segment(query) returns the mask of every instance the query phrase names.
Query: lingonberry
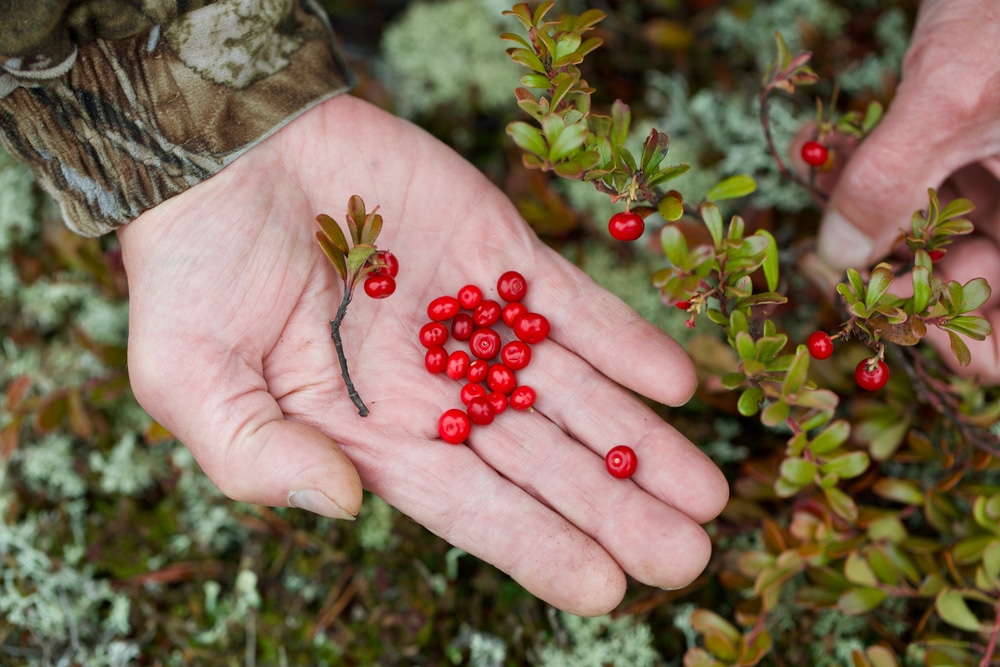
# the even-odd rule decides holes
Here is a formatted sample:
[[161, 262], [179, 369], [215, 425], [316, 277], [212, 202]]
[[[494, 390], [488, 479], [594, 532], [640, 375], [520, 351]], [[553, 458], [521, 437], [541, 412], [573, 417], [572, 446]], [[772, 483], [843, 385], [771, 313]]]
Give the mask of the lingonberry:
[[372, 298], [379, 299], [385, 298], [393, 294], [396, 289], [396, 281], [392, 276], [388, 275], [374, 274], [368, 274], [364, 284], [364, 290], [367, 295]]
[[479, 383], [485, 380], [489, 365], [487, 361], [482, 359], [476, 359], [471, 361], [467, 369], [466, 376], [467, 381], [471, 383]]
[[437, 374], [444, 371], [447, 364], [448, 354], [444, 347], [439, 346], [435, 346], [428, 349], [425, 355], [425, 366], [428, 371], [433, 374]]
[[446, 295], [435, 298], [428, 304], [427, 313], [430, 320], [439, 322], [453, 318], [458, 314], [461, 307], [458, 300], [454, 297]]
[[825, 165], [829, 157], [829, 152], [827, 147], [823, 144], [815, 140], [811, 140], [804, 143], [801, 148], [801, 156], [804, 162], [809, 165], [815, 167], [819, 167]]
[[478, 425], [487, 425], [493, 422], [495, 415], [495, 411], [493, 406], [486, 396], [478, 396], [471, 399], [466, 407], [466, 411], [472, 423]]
[[609, 473], [616, 478], [623, 479], [630, 477], [634, 474], [637, 468], [637, 457], [633, 449], [625, 445], [619, 445], [612, 448], [606, 455], [606, 467]]
[[472, 318], [476, 325], [480, 327], [489, 327], [500, 320], [501, 312], [501, 306], [497, 301], [488, 299], [481, 302], [473, 311]]
[[471, 316], [465, 313], [459, 313], [453, 319], [451, 328], [452, 336], [459, 341], [465, 341], [470, 338], [475, 327], [474, 323]]
[[529, 312], [518, 318], [514, 325], [513, 329], [516, 336], [521, 340], [528, 343], [533, 344], [540, 342], [546, 338], [550, 332], [550, 325], [547, 319], [542, 315]]
[[494, 414], [501, 414], [508, 406], [508, 397], [500, 392], [490, 392], [485, 398], [490, 402], [494, 409]]
[[929, 259], [934, 263], [939, 262], [946, 254], [946, 250], [938, 248], [928, 251]]
[[808, 337], [807, 344], [808, 351], [812, 357], [818, 360], [828, 359], [833, 353], [834, 349], [833, 339], [825, 332], [821, 331], [815, 331]]
[[486, 390], [482, 385], [470, 382], [464, 385], [460, 391], [460, 399], [462, 403], [467, 405], [474, 397], [484, 397], [488, 394]]
[[419, 334], [419, 340], [422, 346], [429, 348], [437, 346], [443, 346], [448, 339], [448, 330], [443, 324], [436, 322], [428, 322], [421, 327]]
[[467, 370], [470, 363], [470, 357], [464, 350], [456, 350], [449, 355], [446, 364], [445, 372], [448, 377], [455, 380], [463, 379], [466, 375]]
[[396, 278], [399, 271], [399, 263], [397, 258], [389, 251], [385, 250], [375, 251], [372, 257], [374, 258], [374, 264], [380, 264], [372, 271], [372, 275], [386, 275]]
[[532, 407], [536, 399], [537, 395], [534, 389], [526, 385], [519, 385], [510, 394], [509, 398], [510, 406], [516, 410], [526, 410]]
[[502, 362], [512, 370], [521, 370], [529, 364], [531, 357], [531, 350], [530, 345], [520, 340], [516, 340], [508, 343], [503, 346], [500, 353]]
[[478, 358], [488, 360], [493, 358], [498, 354], [501, 344], [500, 336], [493, 329], [485, 328], [479, 328], [474, 331], [469, 339], [470, 349], [473, 355]]
[[468, 437], [471, 432], [472, 424], [470, 418], [466, 412], [455, 407], [444, 412], [439, 419], [438, 424], [438, 431], [441, 439], [450, 444], [459, 444], [464, 442]]
[[614, 239], [621, 241], [634, 241], [641, 237], [645, 228], [644, 219], [639, 215], [630, 211], [625, 211], [614, 214], [609, 221], [608, 228], [611, 235]]
[[876, 391], [884, 387], [888, 382], [890, 373], [887, 365], [880, 359], [875, 360], [871, 359], [863, 359], [857, 365], [854, 373], [857, 384], [863, 389], [869, 391]]
[[691, 302], [688, 300], [682, 300], [675, 303], [675, 307], [681, 310], [688, 310], [691, 306]]
[[514, 325], [517, 319], [528, 312], [527, 308], [520, 302], [511, 302], [506, 304], [502, 310], [502, 320], [507, 326], [513, 328]]
[[527, 281], [521, 274], [515, 271], [508, 271], [501, 275], [497, 283], [497, 291], [501, 298], [508, 302], [514, 302], [521, 301], [525, 296], [527, 289]]
[[462, 308], [468, 310], [472, 310], [480, 304], [483, 298], [483, 294], [481, 289], [475, 285], [470, 284], [464, 286], [458, 291], [457, 298]]
[[511, 394], [516, 386], [516, 378], [514, 372], [503, 364], [497, 363], [489, 366], [486, 379], [487, 384], [490, 389], [507, 395]]

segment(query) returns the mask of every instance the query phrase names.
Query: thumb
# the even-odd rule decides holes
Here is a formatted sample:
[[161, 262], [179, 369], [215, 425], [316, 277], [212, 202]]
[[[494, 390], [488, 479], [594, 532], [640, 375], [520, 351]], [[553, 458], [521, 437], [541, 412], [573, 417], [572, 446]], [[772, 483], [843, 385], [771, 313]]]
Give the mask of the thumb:
[[[271, 506], [292, 506], [332, 518], [352, 520], [362, 505], [362, 486], [359, 475], [349, 459], [329, 437], [308, 424], [286, 420], [275, 398], [269, 393], [259, 372], [241, 359], [207, 353], [202, 349], [166, 350], [159, 344], [151, 354], [134, 338], [129, 341], [129, 375], [136, 398], [148, 412], [190, 449], [201, 468], [222, 493], [234, 500]], [[182, 368], [168, 359], [192, 359]]]

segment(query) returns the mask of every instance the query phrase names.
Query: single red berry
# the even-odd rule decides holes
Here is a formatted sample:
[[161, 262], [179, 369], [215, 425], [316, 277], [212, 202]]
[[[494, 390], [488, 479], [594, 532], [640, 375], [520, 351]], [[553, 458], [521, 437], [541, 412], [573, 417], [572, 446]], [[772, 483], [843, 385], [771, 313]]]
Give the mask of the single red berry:
[[459, 341], [465, 341], [470, 338], [475, 327], [474, 323], [470, 315], [463, 313], [459, 313], [453, 318], [451, 329], [452, 336]]
[[519, 385], [511, 393], [509, 398], [510, 406], [516, 410], [526, 410], [532, 407], [536, 399], [537, 395], [534, 389], [526, 385]]
[[473, 310], [472, 318], [476, 325], [483, 327], [489, 327], [500, 320], [501, 312], [501, 306], [496, 300], [484, 300]]
[[634, 212], [626, 211], [614, 214], [609, 221], [608, 228], [611, 235], [614, 239], [621, 241], [634, 241], [641, 237], [644, 231], [645, 227], [643, 218]]
[[609, 473], [616, 478], [623, 479], [630, 477], [634, 474], [637, 468], [637, 457], [633, 449], [625, 445], [619, 445], [612, 448], [606, 455], [606, 467]]
[[685, 311], [689, 309], [692, 303], [688, 300], [682, 300], [678, 301], [674, 304], [677, 308]]
[[834, 349], [833, 339], [825, 332], [821, 331], [815, 331], [808, 337], [807, 344], [808, 350], [811, 356], [818, 360], [828, 359], [833, 353]]
[[484, 397], [488, 394], [486, 390], [481, 384], [467, 383], [462, 388], [460, 391], [460, 399], [462, 403], [467, 405], [474, 397]]
[[476, 359], [471, 361], [467, 369], [466, 378], [470, 383], [478, 383], [483, 382], [486, 378], [489, 364], [486, 360], [480, 359]]
[[508, 271], [501, 275], [497, 283], [497, 290], [500, 297], [509, 302], [515, 302], [520, 301], [524, 298], [527, 288], [527, 281], [521, 274], [515, 271]]
[[502, 319], [507, 326], [513, 328], [514, 325], [517, 319], [528, 312], [527, 308], [520, 302], [511, 302], [506, 304], [502, 310]]
[[447, 364], [448, 354], [444, 347], [438, 346], [429, 348], [425, 355], [425, 366], [428, 371], [433, 374], [437, 374], [444, 371]]
[[419, 340], [422, 346], [429, 348], [437, 346], [442, 346], [448, 341], [448, 330], [443, 324], [436, 322], [428, 322], [421, 327], [419, 334]]
[[486, 396], [478, 396], [471, 399], [467, 405], [466, 411], [472, 423], [478, 425], [487, 425], [493, 422], [495, 415], [495, 411], [493, 406]]
[[396, 289], [396, 281], [391, 275], [377, 275], [373, 273], [368, 275], [364, 284], [364, 290], [367, 295], [372, 298], [379, 299], [385, 298], [393, 294]]
[[809, 165], [815, 167], [823, 166], [827, 161], [829, 157], [829, 152], [827, 147], [823, 144], [815, 140], [811, 140], [804, 143], [801, 149], [801, 156], [804, 162]]
[[929, 250], [928, 253], [930, 260], [935, 263], [941, 260], [946, 254], [946, 250], [938, 248], [938, 249]]
[[528, 343], [533, 344], [540, 342], [546, 338], [550, 332], [550, 325], [547, 319], [542, 315], [535, 313], [527, 313], [516, 320], [513, 328], [516, 336], [521, 340]]
[[427, 309], [428, 318], [434, 321], [442, 321], [450, 319], [456, 316], [459, 312], [461, 307], [458, 300], [454, 297], [446, 295], [438, 297], [430, 302]]
[[399, 263], [397, 258], [391, 252], [387, 251], [376, 251], [373, 256], [376, 263], [382, 264], [372, 271], [372, 275], [386, 275], [396, 278], [399, 271]]
[[456, 408], [452, 408], [444, 412], [439, 419], [438, 425], [438, 429], [441, 439], [450, 444], [459, 444], [464, 442], [471, 432], [472, 424], [468, 414], [464, 411]]
[[462, 308], [468, 310], [472, 310], [480, 304], [483, 298], [483, 294], [481, 289], [475, 285], [470, 284], [462, 287], [457, 294], [457, 298]]
[[488, 360], [494, 358], [499, 352], [501, 345], [501, 341], [500, 337], [494, 330], [487, 328], [479, 328], [474, 331], [469, 340], [470, 349], [473, 355], [478, 358]]
[[455, 380], [461, 379], [465, 377], [470, 361], [469, 355], [464, 351], [460, 350], [456, 350], [449, 355], [446, 364], [445, 372], [448, 377]]
[[506, 366], [499, 363], [489, 365], [486, 381], [489, 388], [494, 391], [509, 395], [513, 391], [516, 386], [516, 378], [514, 372]]
[[510, 342], [503, 346], [500, 353], [502, 362], [512, 370], [521, 370], [529, 364], [531, 357], [531, 349], [529, 344], [519, 340], [515, 340]]
[[868, 359], [863, 359], [856, 367], [854, 375], [857, 383], [862, 389], [869, 391], [876, 391], [884, 387], [888, 382], [890, 373], [888, 366], [880, 359], [870, 368], [872, 360]]
[[501, 414], [508, 406], [508, 396], [496, 391], [487, 394], [486, 399], [490, 402], [494, 409], [494, 414]]

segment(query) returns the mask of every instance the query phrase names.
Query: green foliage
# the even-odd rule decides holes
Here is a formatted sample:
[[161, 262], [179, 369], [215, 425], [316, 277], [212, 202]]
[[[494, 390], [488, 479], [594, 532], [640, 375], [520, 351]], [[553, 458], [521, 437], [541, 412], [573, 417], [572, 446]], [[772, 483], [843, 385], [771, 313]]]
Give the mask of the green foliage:
[[648, 627], [627, 617], [613, 619], [609, 617], [585, 618], [563, 613], [558, 615], [559, 630], [555, 641], [542, 647], [538, 653], [537, 664], [541, 667], [651, 667], [658, 658], [651, 645], [652, 635]]

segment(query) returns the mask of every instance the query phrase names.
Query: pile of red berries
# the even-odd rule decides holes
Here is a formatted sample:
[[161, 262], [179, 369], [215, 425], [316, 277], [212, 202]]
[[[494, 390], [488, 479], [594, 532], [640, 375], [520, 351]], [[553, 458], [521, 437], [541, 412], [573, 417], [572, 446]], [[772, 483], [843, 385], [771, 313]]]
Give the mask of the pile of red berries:
[[[862, 359], [857, 365], [854, 374], [857, 384], [863, 389], [869, 391], [876, 391], [884, 387], [888, 382], [890, 373], [888, 367], [880, 357]], [[807, 348], [812, 357], [819, 360], [828, 359], [833, 353], [834, 349], [833, 338], [822, 330], [811, 333], [807, 341]]]
[[[522, 303], [529, 283], [516, 271], [507, 271], [497, 281], [497, 294], [504, 303], [486, 297], [480, 288], [472, 284], [462, 287], [455, 296], [448, 295], [437, 297], [429, 303], [427, 310], [429, 321], [420, 329], [419, 340], [425, 349], [425, 368], [433, 374], [445, 373], [449, 378], [463, 383], [459, 395], [465, 409], [454, 408], [443, 412], [438, 423], [439, 436], [446, 442], [458, 445], [468, 438], [473, 425], [487, 425], [493, 422], [495, 416], [510, 407], [516, 410], [527, 410], [535, 403], [536, 393], [530, 386], [517, 384], [516, 372], [528, 366], [532, 356], [532, 346], [548, 337], [550, 326], [548, 320], [541, 314], [530, 312]], [[505, 342], [494, 326], [501, 323], [507, 326], [515, 338]], [[449, 352], [444, 345], [450, 340], [466, 343], [467, 349], [458, 348]]]

